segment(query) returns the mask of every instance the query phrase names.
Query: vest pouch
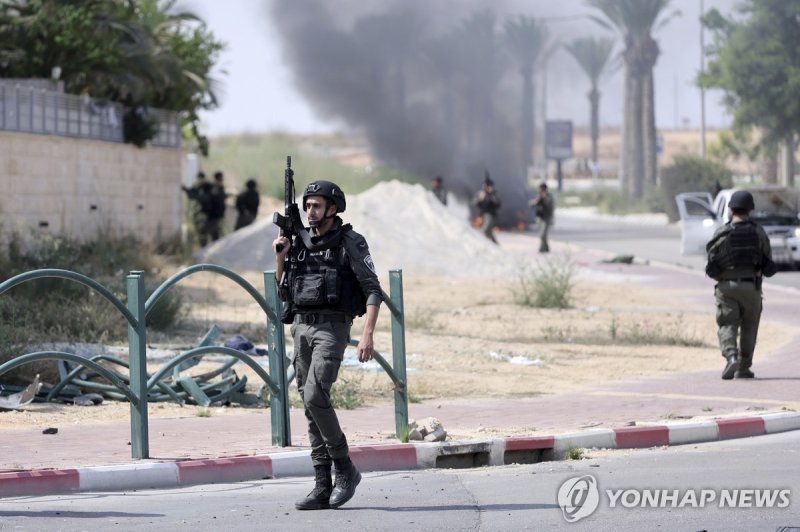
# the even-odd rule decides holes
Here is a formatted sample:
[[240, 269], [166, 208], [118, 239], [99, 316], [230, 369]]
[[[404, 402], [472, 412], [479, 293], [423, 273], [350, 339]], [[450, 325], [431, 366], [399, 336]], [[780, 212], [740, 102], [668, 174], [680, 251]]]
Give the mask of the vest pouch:
[[295, 277], [293, 290], [294, 302], [297, 307], [309, 307], [320, 306], [325, 303], [324, 291], [324, 287], [325, 280], [323, 274], [306, 274]]
[[339, 283], [339, 277], [336, 269], [327, 269], [324, 274], [325, 284], [325, 291], [327, 304], [334, 305], [338, 303], [340, 290]]
[[293, 323], [295, 313], [292, 306], [289, 302], [284, 301], [282, 304], [281, 315], [281, 322], [285, 324], [289, 324]]

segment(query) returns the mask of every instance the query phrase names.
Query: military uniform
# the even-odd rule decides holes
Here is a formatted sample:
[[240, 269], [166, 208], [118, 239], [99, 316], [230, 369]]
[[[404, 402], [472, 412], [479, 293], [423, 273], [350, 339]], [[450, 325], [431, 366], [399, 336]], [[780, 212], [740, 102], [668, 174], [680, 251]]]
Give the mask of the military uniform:
[[497, 241], [494, 235], [494, 228], [496, 224], [497, 217], [497, 213], [501, 205], [501, 201], [494, 189], [494, 183], [488, 176], [484, 182], [484, 187], [478, 193], [473, 201], [473, 205], [477, 208], [481, 219], [481, 231], [492, 241], [497, 244]]
[[552, 223], [555, 207], [553, 197], [547, 192], [547, 187], [543, 184], [539, 189], [543, 191], [533, 202], [535, 209], [536, 215], [539, 221], [539, 231], [540, 243], [539, 252], [543, 253], [550, 252], [548, 239], [549, 229]]
[[[300, 510], [314, 510], [339, 507], [349, 501], [362, 477], [349, 457], [348, 444], [331, 402], [330, 392], [335, 381], [350, 337], [350, 330], [354, 317], [367, 314], [365, 327], [358, 348], [358, 359], [363, 362], [372, 358], [372, 335], [383, 295], [366, 240], [336, 215], [346, 209], [345, 195], [338, 186], [328, 181], [315, 181], [308, 185], [303, 195], [303, 208], [307, 211], [310, 230], [303, 229], [296, 234], [288, 251], [282, 251], [287, 239], [280, 237], [275, 241], [276, 251], [285, 261], [278, 271], [282, 272], [278, 296], [285, 302], [282, 320], [292, 325], [290, 329], [294, 342], [294, 365], [298, 389], [304, 405], [315, 475], [315, 487], [306, 497], [296, 502], [295, 507]], [[331, 484], [331, 463], [336, 468], [336, 484]]]
[[[303, 400], [308, 426], [313, 464], [331, 466], [332, 460], [348, 456], [348, 445], [330, 401], [331, 386], [336, 381], [339, 368], [350, 337], [350, 330], [354, 316], [363, 314], [368, 304], [381, 304], [382, 292], [372, 261], [366, 240], [337, 217], [331, 230], [325, 235], [330, 245], [326, 250], [309, 251], [299, 239], [291, 251], [292, 270], [282, 296], [291, 303], [291, 311], [294, 315], [290, 331], [294, 341], [294, 361], [298, 390]], [[312, 242], [316, 243], [316, 237], [312, 237]]]
[[717, 281], [715, 288], [716, 316], [720, 349], [727, 362], [722, 378], [727, 380], [735, 376], [749, 378], [753, 376], [751, 368], [762, 308], [761, 276], [773, 276], [777, 269], [772, 259], [769, 239], [762, 227], [749, 220], [746, 216], [734, 216], [730, 222], [719, 228], [707, 245], [708, 259], [706, 273]]

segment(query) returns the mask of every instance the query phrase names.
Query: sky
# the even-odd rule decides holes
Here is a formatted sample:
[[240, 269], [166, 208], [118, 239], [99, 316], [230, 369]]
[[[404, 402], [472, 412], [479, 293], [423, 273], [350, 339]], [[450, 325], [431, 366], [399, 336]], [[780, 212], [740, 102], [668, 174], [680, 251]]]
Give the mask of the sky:
[[[217, 76], [221, 81], [221, 104], [219, 108], [201, 114], [205, 131], [212, 136], [230, 133], [281, 130], [294, 133], [316, 133], [340, 130], [343, 124], [323, 120], [315, 112], [312, 104], [294, 86], [292, 69], [284, 62], [281, 43], [269, 14], [270, 0], [186, 0], [181, 4], [200, 16], [217, 38], [228, 44], [221, 56]], [[700, 66], [700, 26], [698, 18], [702, 1], [706, 10], [714, 7], [727, 14], [736, 4], [736, 0], [673, 0], [671, 6], [681, 13], [655, 34], [662, 51], [655, 69], [656, 93], [656, 120], [659, 128], [669, 129], [683, 127], [700, 128], [700, 91], [692, 84]], [[547, 118], [573, 120], [578, 127], [589, 122], [585, 96], [588, 86], [567, 54], [559, 51], [548, 64]], [[582, 0], [564, 0], [557, 2], [510, 0], [520, 12], [526, 12], [526, 7], [537, 3], [537, 11], [528, 14], [543, 17], [571, 17], [566, 20], [554, 20], [551, 26], [553, 35], [563, 35], [566, 39], [581, 35], [603, 35], [602, 30], [586, 16], [592, 12]], [[619, 125], [623, 107], [623, 78], [621, 68], [601, 83], [601, 126]], [[730, 123], [730, 117], [722, 107], [720, 91], [706, 91], [706, 123], [708, 127], [724, 127]], [[480, 0], [461, 0], [467, 4], [484, 5]], [[711, 36], [705, 33], [706, 44]], [[382, 0], [371, 0], [377, 4]]]

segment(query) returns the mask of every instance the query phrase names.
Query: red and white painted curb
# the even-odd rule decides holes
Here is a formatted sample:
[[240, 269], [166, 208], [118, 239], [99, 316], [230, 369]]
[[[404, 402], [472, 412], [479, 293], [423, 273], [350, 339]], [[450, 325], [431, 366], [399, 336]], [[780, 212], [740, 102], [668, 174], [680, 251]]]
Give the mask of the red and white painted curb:
[[[800, 429], [800, 412], [782, 412], [756, 416], [738, 417], [592, 430], [548, 436], [515, 437], [476, 441], [376, 445], [372, 446], [360, 445], [351, 447], [351, 458], [361, 471], [381, 471], [444, 467], [491, 466], [513, 463], [561, 459], [569, 448], [595, 448], [626, 449], [687, 444], [763, 435]], [[177, 487], [190, 485], [246, 481], [314, 475], [309, 450], [273, 453], [269, 455], [90, 467], [59, 470], [37, 470], [0, 473], [0, 497], [55, 494], [82, 491], [95, 492]]]

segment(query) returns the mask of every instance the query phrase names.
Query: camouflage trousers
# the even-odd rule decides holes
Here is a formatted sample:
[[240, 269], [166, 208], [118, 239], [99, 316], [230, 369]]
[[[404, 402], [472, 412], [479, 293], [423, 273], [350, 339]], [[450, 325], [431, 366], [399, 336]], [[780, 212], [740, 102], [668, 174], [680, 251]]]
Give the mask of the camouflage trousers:
[[330, 466], [333, 460], [347, 457], [349, 450], [347, 442], [330, 399], [331, 388], [337, 377], [345, 349], [348, 344], [351, 323], [329, 323], [304, 324], [295, 322], [290, 329], [294, 342], [294, 365], [298, 390], [303, 401], [311, 449], [312, 465]]
[[550, 252], [548, 237], [551, 221], [549, 220], [539, 219], [539, 231], [540, 243], [539, 252]]
[[497, 241], [494, 235], [494, 230], [496, 223], [496, 216], [492, 214], [488, 213], [482, 213], [481, 216], [482, 219], [481, 230], [492, 242], [497, 243]]
[[762, 309], [762, 298], [761, 291], [756, 289], [754, 283], [750, 282], [720, 281], [715, 288], [716, 310], [716, 317], [720, 347], [723, 357], [737, 354], [742, 370], [751, 367], [755, 347]]

